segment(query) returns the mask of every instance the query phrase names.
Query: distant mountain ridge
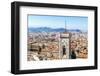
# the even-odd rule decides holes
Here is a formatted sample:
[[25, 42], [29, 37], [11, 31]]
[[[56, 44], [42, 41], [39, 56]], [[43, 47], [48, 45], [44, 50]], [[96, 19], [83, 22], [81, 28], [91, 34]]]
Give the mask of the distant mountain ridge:
[[[65, 30], [64, 28], [55, 28], [57, 29], [53, 28], [46, 27], [42, 27], [34, 28], [32, 27], [27, 29], [29, 30], [27, 31], [32, 32], [65, 32]], [[81, 32], [81, 30], [77, 29], [67, 29], [66, 31], [69, 32]]]

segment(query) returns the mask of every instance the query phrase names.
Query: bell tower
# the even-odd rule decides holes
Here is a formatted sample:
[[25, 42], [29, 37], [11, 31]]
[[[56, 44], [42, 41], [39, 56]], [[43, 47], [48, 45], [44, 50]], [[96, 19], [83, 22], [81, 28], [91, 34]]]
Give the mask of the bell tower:
[[60, 59], [69, 59], [70, 57], [70, 33], [68, 33], [66, 25], [66, 17], [65, 19], [65, 31], [60, 33], [59, 46], [59, 55]]

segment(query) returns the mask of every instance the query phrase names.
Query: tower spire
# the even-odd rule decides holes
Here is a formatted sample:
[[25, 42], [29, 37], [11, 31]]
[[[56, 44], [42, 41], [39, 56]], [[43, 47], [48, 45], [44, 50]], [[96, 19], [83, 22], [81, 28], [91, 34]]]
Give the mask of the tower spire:
[[65, 19], [65, 32], [67, 32], [66, 21], [66, 16]]

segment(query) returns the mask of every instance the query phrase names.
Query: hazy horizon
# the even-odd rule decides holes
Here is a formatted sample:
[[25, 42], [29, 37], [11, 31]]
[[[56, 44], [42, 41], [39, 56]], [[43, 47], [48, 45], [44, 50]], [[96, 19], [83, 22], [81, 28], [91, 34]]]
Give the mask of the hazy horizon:
[[54, 29], [65, 28], [65, 24], [66, 26], [66, 28], [69, 29], [78, 29], [84, 31], [89, 31], [87, 30], [88, 28], [88, 17], [84, 17], [74, 16], [49, 16], [35, 15], [29, 15], [28, 18], [28, 28], [50, 28]]

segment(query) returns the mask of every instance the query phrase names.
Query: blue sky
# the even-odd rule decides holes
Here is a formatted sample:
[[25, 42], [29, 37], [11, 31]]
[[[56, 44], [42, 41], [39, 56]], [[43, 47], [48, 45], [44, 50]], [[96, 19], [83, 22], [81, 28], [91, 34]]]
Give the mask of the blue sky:
[[29, 28], [32, 27], [36, 28], [40, 27], [44, 27], [57, 28], [65, 28], [65, 19], [66, 21], [66, 25], [67, 29], [79, 29], [83, 31], [87, 31], [88, 27], [88, 17], [74, 16], [49, 16], [35, 15], [28, 15], [28, 26]]

